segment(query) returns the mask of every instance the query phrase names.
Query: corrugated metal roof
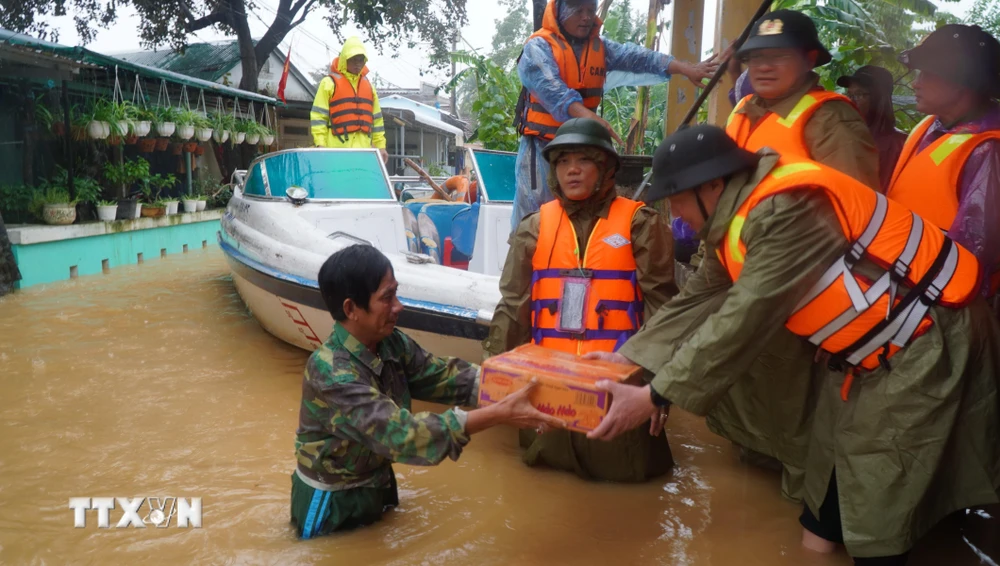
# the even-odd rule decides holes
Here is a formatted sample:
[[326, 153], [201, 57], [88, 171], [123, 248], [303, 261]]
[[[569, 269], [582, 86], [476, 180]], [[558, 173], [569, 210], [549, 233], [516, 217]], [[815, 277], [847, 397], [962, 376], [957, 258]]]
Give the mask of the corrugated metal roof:
[[239, 46], [236, 41], [190, 44], [182, 53], [171, 49], [122, 53], [114, 53], [113, 56], [130, 62], [166, 70], [208, 81], [216, 82], [240, 62]]
[[83, 47], [72, 47], [46, 42], [33, 37], [0, 28], [0, 41], [15, 45], [21, 45], [42, 51], [53, 53], [76, 60], [111, 68], [117, 66], [147, 77], [158, 78], [174, 83], [198, 88], [221, 95], [262, 102], [279, 106], [285, 106], [280, 101], [270, 97], [226, 86], [207, 80], [137, 62], [95, 52]]

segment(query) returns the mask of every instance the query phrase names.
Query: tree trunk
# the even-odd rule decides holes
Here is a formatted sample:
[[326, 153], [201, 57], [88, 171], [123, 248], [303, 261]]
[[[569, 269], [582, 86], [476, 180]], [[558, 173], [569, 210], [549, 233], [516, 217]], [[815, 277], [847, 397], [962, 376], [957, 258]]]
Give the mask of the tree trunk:
[[544, 14], [547, 2], [547, 0], [533, 0], [533, 15], [534, 25], [533, 29], [536, 31], [541, 29]]
[[247, 10], [244, 0], [230, 0], [230, 23], [236, 34], [240, 52], [242, 72], [242, 77], [239, 85], [240, 89], [256, 93], [258, 89], [258, 81], [259, 67], [255, 47], [248, 23]]

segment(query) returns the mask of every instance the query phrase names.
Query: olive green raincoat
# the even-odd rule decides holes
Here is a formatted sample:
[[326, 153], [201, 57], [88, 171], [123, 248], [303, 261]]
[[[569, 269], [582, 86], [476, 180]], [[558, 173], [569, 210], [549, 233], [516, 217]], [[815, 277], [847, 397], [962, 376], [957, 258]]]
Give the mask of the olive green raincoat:
[[[590, 441], [582, 434], [565, 431], [552, 431], [540, 436], [529, 430], [520, 432], [521, 445], [525, 450], [523, 456], [528, 465], [545, 464], [551, 467], [574, 472], [582, 478], [628, 482], [642, 481], [666, 473], [674, 463], [664, 433], [655, 438], [650, 436], [647, 428], [639, 428], [612, 442]], [[489, 336], [482, 344], [488, 355], [499, 354], [531, 341], [530, 303], [533, 256], [536, 248], [540, 222], [538, 212], [523, 219], [511, 238], [510, 247], [500, 282], [502, 298], [495, 311]], [[631, 234], [640, 287], [643, 293], [647, 318], [677, 292], [673, 273], [673, 241], [669, 226], [655, 210], [644, 206], [633, 218]], [[616, 193], [611, 187], [585, 201], [578, 202], [564, 199], [552, 172], [549, 179], [550, 187], [565, 208], [579, 239], [579, 249], [585, 249], [590, 234], [599, 218], [607, 218]]]
[[[1000, 399], [996, 380], [1000, 362], [1000, 329], [980, 299], [964, 309], [932, 308], [933, 327], [891, 359], [892, 370], [876, 369], [857, 378], [845, 403], [840, 397], [843, 374], [816, 367], [818, 399], [805, 464], [804, 500], [816, 515], [836, 467], [845, 544], [851, 556], [887, 556], [905, 552], [940, 519], [963, 507], [1000, 502]], [[740, 279], [732, 285], [715, 254], [737, 209], [778, 159], [766, 149], [757, 171], [732, 178], [704, 232], [708, 250], [696, 276], [675, 300], [669, 303], [619, 351], [656, 374], [650, 386], [681, 407], [702, 416], [716, 409], [738, 383], [744, 388], [768, 387], [763, 374], [775, 341], [796, 304], [832, 262], [849, 248], [831, 204], [821, 192], [795, 191], [774, 196], [756, 207], [747, 218], [741, 235], [748, 248]], [[665, 343], [658, 338], [672, 314], [693, 330], [681, 343], [671, 343], [669, 361], [644, 353]], [[694, 294], [709, 284], [724, 295], [721, 303], [694, 303], [701, 313], [685, 314]], [[796, 409], [780, 400], [773, 402], [790, 419]], [[879, 270], [864, 260], [856, 267], [874, 277]], [[759, 378], [747, 378], [745, 368], [754, 364]], [[753, 405], [744, 408], [747, 416], [759, 415]], [[765, 435], [777, 429], [763, 426], [759, 432]], [[756, 390], [749, 397], [767, 402]], [[780, 444], [780, 435], [767, 440]]]

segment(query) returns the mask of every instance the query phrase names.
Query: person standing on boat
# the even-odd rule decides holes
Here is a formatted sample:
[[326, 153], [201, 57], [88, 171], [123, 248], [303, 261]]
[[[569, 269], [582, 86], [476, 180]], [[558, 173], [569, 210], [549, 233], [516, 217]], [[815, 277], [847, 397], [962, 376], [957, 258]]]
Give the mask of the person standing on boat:
[[[547, 182], [555, 198], [524, 219], [513, 236], [500, 281], [501, 295], [484, 348], [488, 355], [497, 355], [529, 342], [577, 355], [595, 351], [614, 351], [639, 329], [643, 321], [677, 292], [673, 276], [673, 244], [670, 228], [657, 211], [615, 194], [614, 179], [619, 163], [610, 133], [601, 121], [576, 117], [560, 126], [554, 139], [543, 149], [543, 156], [551, 165]], [[627, 482], [643, 481], [669, 471], [673, 462], [666, 436], [658, 420], [653, 431], [635, 430], [612, 443], [590, 441], [583, 434], [557, 430], [541, 435], [523, 429], [519, 437], [527, 465], [545, 464], [553, 468], [574, 472], [583, 478]]]
[[[961, 508], [1000, 502], [1000, 448], [995, 431], [1000, 429], [1000, 327], [978, 291], [980, 274], [977, 258], [904, 207], [838, 171], [798, 156], [784, 157], [767, 148], [754, 154], [739, 148], [721, 129], [701, 124], [667, 137], [655, 153], [649, 200], [669, 199], [670, 209], [699, 231], [708, 249], [698, 271], [685, 288], [615, 354], [593, 354], [614, 362], [632, 361], [644, 367], [652, 380], [644, 387], [605, 382], [596, 384], [614, 397], [610, 412], [588, 437], [611, 440], [621, 432], [642, 426], [658, 409], [671, 403], [699, 415], [706, 415], [760, 357], [777, 331], [791, 331], [823, 361], [816, 401], [803, 401], [803, 408], [815, 413], [808, 446], [804, 491], [803, 546], [821, 552], [833, 551], [835, 542], [843, 542], [856, 564], [903, 565], [912, 546], [942, 518]], [[723, 298], [713, 313], [697, 312], [700, 294]], [[662, 349], [672, 352], [668, 361], [649, 363]]]
[[589, 118], [600, 122], [618, 143], [623, 143], [609, 123], [596, 113], [606, 89], [624, 85], [637, 86], [658, 84], [668, 80], [674, 74], [681, 74], [698, 84], [712, 76], [718, 66], [716, 55], [701, 63], [688, 63], [634, 44], [622, 44], [600, 37], [602, 22], [597, 16], [597, 0], [548, 0], [541, 28], [528, 38], [518, 62], [517, 71], [523, 86], [514, 121], [521, 136], [516, 163], [516, 191], [511, 222], [511, 234], [523, 218], [553, 198], [546, 183], [550, 166], [541, 153], [561, 124], [571, 118]]
[[458, 359], [433, 356], [395, 327], [403, 307], [396, 295], [398, 286], [389, 259], [371, 245], [355, 245], [333, 254], [322, 266], [318, 278], [320, 292], [335, 322], [332, 334], [310, 357], [305, 370], [296, 443], [297, 467], [291, 478], [291, 520], [301, 538], [306, 539], [376, 522], [387, 508], [399, 504], [393, 462], [426, 466], [439, 464], [446, 458], [457, 460], [471, 436], [495, 425], [563, 428], [562, 420], [537, 411], [529, 402], [530, 386], [494, 405], [466, 412], [457, 407], [439, 414], [410, 412], [411, 399], [475, 406], [478, 395], [480, 367]]
[[330, 148], [376, 148], [386, 163], [388, 158], [383, 117], [376, 91], [367, 77], [368, 71], [366, 50], [358, 37], [350, 37], [345, 41], [340, 54], [331, 65], [329, 74], [320, 81], [310, 114], [311, 131], [315, 147]]
[[1000, 106], [996, 101], [1000, 96], [1000, 41], [976, 26], [952, 24], [944, 26], [929, 35], [917, 46], [901, 54], [900, 59], [908, 68], [920, 72], [913, 84], [918, 110], [930, 115], [913, 130], [904, 146], [887, 194], [948, 232], [949, 236], [975, 253], [984, 269], [983, 294], [989, 298], [1000, 286], [1000, 133]]

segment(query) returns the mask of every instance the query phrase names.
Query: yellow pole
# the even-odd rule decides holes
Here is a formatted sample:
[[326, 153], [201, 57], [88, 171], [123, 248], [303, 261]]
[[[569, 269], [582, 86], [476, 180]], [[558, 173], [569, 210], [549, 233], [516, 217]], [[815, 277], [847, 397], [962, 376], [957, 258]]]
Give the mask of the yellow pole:
[[[704, 58], [701, 39], [704, 13], [704, 0], [675, 0], [673, 4], [672, 39], [670, 54], [679, 59], [692, 62], [700, 61]], [[665, 127], [667, 134], [676, 131], [698, 94], [694, 85], [683, 76], [674, 76], [668, 86], [667, 116]]]
[[[759, 7], [759, 0], [718, 0], [717, 23], [714, 50], [719, 53], [740, 35]], [[732, 109], [728, 96], [729, 91], [734, 85], [732, 80], [727, 73], [721, 79], [709, 98], [708, 122], [723, 127]]]
[[[626, 143], [626, 154], [634, 154], [641, 150], [643, 145], [648, 115], [649, 99], [649, 87], [638, 87], [635, 113], [631, 122]], [[655, 50], [659, 42], [657, 25], [659, 14], [663, 7], [665, 0], [650, 0], [647, 21], [647, 26], [645, 44], [645, 48]]]

